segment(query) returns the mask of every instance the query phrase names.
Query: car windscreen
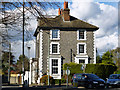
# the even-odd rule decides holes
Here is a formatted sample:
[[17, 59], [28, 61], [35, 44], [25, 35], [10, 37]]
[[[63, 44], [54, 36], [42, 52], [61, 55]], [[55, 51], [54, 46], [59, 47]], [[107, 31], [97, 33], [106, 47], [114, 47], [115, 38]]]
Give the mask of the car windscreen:
[[97, 75], [93, 74], [88, 74], [87, 76], [92, 79], [100, 79]]
[[109, 79], [120, 79], [120, 75], [110, 75]]

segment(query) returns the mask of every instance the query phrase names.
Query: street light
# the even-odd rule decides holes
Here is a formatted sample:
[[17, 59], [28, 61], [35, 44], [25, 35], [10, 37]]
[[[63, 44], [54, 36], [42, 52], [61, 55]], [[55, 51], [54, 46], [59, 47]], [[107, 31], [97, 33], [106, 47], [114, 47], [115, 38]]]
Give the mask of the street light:
[[50, 34], [49, 32], [46, 32], [48, 35], [48, 85], [50, 85], [49, 82], [49, 80], [50, 68], [49, 69], [50, 65], [49, 64], [50, 64], [49, 57], [49, 48], [50, 40], [49, 42]]
[[30, 55], [30, 47], [26, 47], [28, 48], [28, 59], [29, 57], [28, 64], [28, 88], [29, 86], [29, 67]]

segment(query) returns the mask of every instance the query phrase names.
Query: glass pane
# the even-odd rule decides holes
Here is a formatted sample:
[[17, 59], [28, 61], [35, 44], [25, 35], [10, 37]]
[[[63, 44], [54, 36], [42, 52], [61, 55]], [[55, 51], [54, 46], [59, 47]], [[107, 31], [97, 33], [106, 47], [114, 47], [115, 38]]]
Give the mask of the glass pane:
[[52, 74], [58, 74], [58, 67], [52, 67]]
[[52, 66], [58, 66], [58, 59], [52, 59]]
[[79, 31], [79, 39], [84, 39], [84, 31]]
[[79, 48], [79, 53], [84, 53], [84, 45], [81, 45], [80, 43]]
[[85, 60], [79, 59], [79, 64], [81, 64], [85, 63]]
[[52, 30], [52, 38], [58, 38], [58, 30]]
[[52, 44], [52, 53], [57, 53], [58, 44]]

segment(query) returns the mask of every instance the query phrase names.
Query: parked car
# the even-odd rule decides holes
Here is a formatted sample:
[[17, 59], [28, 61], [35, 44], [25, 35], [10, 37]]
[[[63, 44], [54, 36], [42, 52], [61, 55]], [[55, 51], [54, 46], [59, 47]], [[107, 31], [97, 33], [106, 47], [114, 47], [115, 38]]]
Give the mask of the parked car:
[[92, 74], [83, 73], [81, 74], [74, 74], [72, 78], [72, 85], [75, 87], [82, 86], [86, 88], [89, 88], [100, 87], [104, 88], [105, 86], [105, 81], [97, 76], [98, 75]]
[[107, 80], [107, 84], [106, 84], [109, 89], [109, 86], [114, 87], [120, 87], [120, 74], [111, 74]]

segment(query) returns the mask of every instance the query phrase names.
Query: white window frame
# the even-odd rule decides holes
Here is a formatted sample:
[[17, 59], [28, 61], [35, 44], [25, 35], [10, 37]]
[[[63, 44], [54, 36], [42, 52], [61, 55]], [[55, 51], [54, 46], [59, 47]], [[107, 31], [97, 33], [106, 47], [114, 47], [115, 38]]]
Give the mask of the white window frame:
[[[58, 29], [51, 29], [50, 32], [50, 40], [60, 40], [60, 30]], [[58, 38], [53, 38], [52, 35], [52, 31], [54, 30], [58, 30]]]
[[83, 60], [81, 59], [85, 60], [85, 64], [88, 64], [88, 55], [76, 55], [75, 59], [75, 63], [78, 63], [79, 65], [79, 61], [80, 59]]
[[[60, 46], [59, 42], [51, 42], [50, 45], [50, 54], [60, 54]], [[57, 53], [52, 53], [52, 44], [58, 44], [57, 51]]]
[[[86, 40], [86, 30], [84, 29], [81, 29], [77, 30], [77, 40]], [[84, 39], [79, 39], [79, 33], [80, 31], [84, 31]]]
[[[52, 64], [51, 65], [51, 73], [54, 74], [58, 74], [58, 70], [57, 73], [53, 73], [52, 68], [59, 68], [57, 64], [57, 66], [52, 66]], [[53, 60], [57, 60], [58, 61], [58, 59], [52, 59], [52, 63], [53, 63]], [[58, 64], [58, 62], [56, 63]]]
[[[86, 43], [79, 43], [77, 45], [77, 52], [78, 56], [80, 54], [86, 54]], [[81, 45], [79, 44], [84, 45], [84, 53], [79, 53], [79, 45]]]
[[[50, 58], [50, 76], [51, 76], [55, 79], [61, 79], [61, 58], [56, 58], [58, 57], [54, 58]], [[57, 59], [58, 61], [58, 74], [52, 74], [52, 59]]]

